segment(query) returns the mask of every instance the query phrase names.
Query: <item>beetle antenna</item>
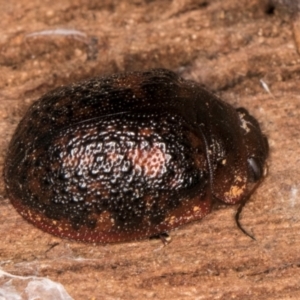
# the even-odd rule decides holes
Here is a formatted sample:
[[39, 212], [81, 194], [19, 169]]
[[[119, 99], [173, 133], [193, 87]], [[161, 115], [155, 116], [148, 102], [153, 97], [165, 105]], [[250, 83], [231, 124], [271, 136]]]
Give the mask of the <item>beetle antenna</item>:
[[264, 176], [261, 177], [261, 178], [255, 185], [249, 194], [246, 195], [242, 200], [239, 206], [235, 215], [235, 219], [237, 227], [247, 236], [251, 238], [251, 239], [256, 241], [256, 239], [243, 228], [240, 222], [240, 216], [243, 209], [245, 205], [248, 200], [258, 187], [261, 183], [264, 178]]

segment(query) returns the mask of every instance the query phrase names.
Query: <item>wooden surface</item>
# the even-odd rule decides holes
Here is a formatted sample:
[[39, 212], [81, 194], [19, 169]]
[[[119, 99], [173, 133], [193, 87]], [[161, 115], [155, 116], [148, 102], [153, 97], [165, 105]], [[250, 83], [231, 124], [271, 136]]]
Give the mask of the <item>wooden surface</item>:
[[[234, 221], [235, 207], [224, 207], [214, 211], [204, 219], [171, 232], [172, 242], [164, 248], [160, 240], [145, 240], [136, 242], [110, 245], [89, 245], [61, 239], [42, 232], [26, 222], [14, 209], [5, 195], [3, 180], [0, 181], [0, 269], [13, 275], [45, 277], [62, 284], [72, 298], [80, 299], [300, 299], [300, 193], [299, 188], [300, 168], [300, 18], [283, 7], [265, 9], [259, 0], [205, 0], [109, 1], [78, 1], [0, 0], [0, 167], [2, 172], [6, 148], [16, 126], [29, 104], [54, 87], [87, 77], [119, 71], [163, 67], [170, 68], [185, 77], [202, 83], [233, 105], [246, 107], [259, 121], [263, 130], [268, 137], [270, 146], [269, 175], [245, 207], [240, 222], [257, 240], [252, 240], [238, 230]], [[21, 292], [23, 299], [28, 299], [25, 288], [27, 283], [15, 280], [12, 285]], [[0, 280], [0, 289], [10, 279], [4, 275]]]

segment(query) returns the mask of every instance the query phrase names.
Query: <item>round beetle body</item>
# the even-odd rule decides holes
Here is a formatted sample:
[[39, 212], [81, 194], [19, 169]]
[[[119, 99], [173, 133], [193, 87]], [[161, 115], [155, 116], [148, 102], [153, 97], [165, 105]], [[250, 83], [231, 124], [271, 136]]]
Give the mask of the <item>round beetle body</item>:
[[18, 126], [9, 146], [4, 172], [7, 191], [13, 205], [23, 217], [38, 227], [52, 234], [80, 241], [105, 243], [134, 240], [162, 233], [186, 223], [203, 217], [210, 211], [215, 198], [230, 204], [241, 202], [251, 191], [254, 184], [263, 176], [268, 147], [267, 139], [262, 133], [256, 120], [244, 109], [235, 109], [201, 87], [197, 83], [185, 80], [168, 70], [157, 69], [144, 72], [133, 72], [92, 79], [54, 90], [32, 105]]

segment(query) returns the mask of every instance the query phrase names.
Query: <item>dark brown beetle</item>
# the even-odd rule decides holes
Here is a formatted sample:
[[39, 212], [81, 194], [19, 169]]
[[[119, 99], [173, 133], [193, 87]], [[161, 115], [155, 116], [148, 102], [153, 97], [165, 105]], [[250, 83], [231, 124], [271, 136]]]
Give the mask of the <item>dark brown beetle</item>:
[[193, 82], [182, 79], [172, 72], [164, 69], [156, 69], [145, 72], [134, 72], [93, 79], [57, 89], [45, 95], [32, 105], [16, 130], [8, 149], [4, 172], [7, 191], [13, 205], [23, 217], [38, 227], [52, 234], [80, 241], [105, 243], [134, 240], [160, 234], [194, 220], [200, 219], [210, 212], [215, 199], [230, 204], [242, 202], [264, 174], [265, 162], [268, 152], [268, 143], [257, 122], [245, 109], [235, 109]]

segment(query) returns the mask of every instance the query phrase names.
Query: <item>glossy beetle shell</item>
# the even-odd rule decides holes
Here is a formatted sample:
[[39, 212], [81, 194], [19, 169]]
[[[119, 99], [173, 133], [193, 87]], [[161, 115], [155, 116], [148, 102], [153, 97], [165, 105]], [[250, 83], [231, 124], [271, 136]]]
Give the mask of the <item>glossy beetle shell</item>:
[[17, 128], [9, 147], [4, 170], [7, 191], [13, 205], [23, 217], [38, 227], [52, 234], [80, 241], [105, 243], [139, 239], [159, 234], [205, 216], [210, 211], [215, 198], [230, 204], [241, 202], [250, 192], [253, 186], [263, 175], [268, 149], [267, 139], [262, 133], [256, 120], [244, 109], [235, 109], [193, 82], [184, 80], [171, 71], [159, 69], [143, 72], [134, 72], [93, 79], [57, 89], [45, 95], [31, 106]]

